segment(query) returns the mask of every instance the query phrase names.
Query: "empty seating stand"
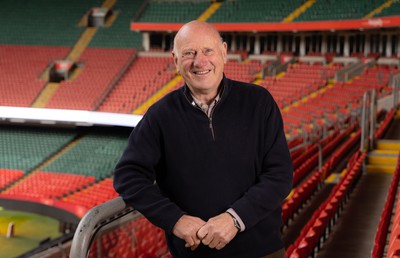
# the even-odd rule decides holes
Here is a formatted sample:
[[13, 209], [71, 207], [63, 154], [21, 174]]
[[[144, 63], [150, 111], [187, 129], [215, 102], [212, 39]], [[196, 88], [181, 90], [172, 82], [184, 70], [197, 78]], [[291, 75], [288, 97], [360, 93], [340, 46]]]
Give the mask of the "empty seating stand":
[[0, 168], [0, 189], [1, 189], [6, 186], [13, 182], [22, 177], [24, 172], [21, 170], [14, 170], [10, 169]]
[[280, 22], [304, 3], [304, 1], [300, 0], [289, 1], [289, 0], [282, 1], [270, 0], [238, 0], [236, 1], [224, 1], [220, 8], [212, 15], [208, 21], [217, 23], [254, 22]]
[[48, 103], [46, 104], [45, 108], [75, 109], [73, 110], [94, 110], [97, 105], [101, 100], [104, 94], [112, 83], [119, 78], [120, 72], [131, 56], [136, 51], [132, 49], [119, 49], [97, 48], [87, 48], [77, 62], [82, 63], [82, 70], [78, 77], [74, 80], [69, 80], [61, 82], [60, 86]]
[[[175, 75], [175, 68], [173, 62], [170, 57], [144, 57], [138, 56], [118, 83], [107, 97], [98, 110], [101, 111], [123, 113], [130, 113], [137, 108], [172, 79]], [[178, 87], [184, 85], [179, 83]]]
[[210, 1], [180, 1], [178, 0], [174, 1], [149, 1], [145, 10], [140, 18], [138, 22], [164, 23], [182, 23], [197, 19], [210, 5]]
[[5, 0], [1, 2], [2, 6], [2, 14], [0, 18], [1, 27], [0, 28], [0, 44], [31, 45], [54, 46], [72, 46], [77, 40], [85, 28], [78, 26], [79, 21], [88, 9], [94, 6], [98, 6], [104, 1], [98, 0], [91, 0], [83, 1], [77, 0], [63, 1], [41, 0], [32, 1], [18, 0]]
[[78, 206], [82, 206], [88, 209], [88, 210], [100, 204], [110, 200], [118, 196], [116, 192], [113, 187], [113, 180], [110, 178], [105, 178], [105, 179], [91, 185], [64, 197], [60, 200], [63, 202], [73, 204]]
[[129, 29], [129, 25], [132, 19], [134, 14], [139, 11], [139, 9], [144, 2], [141, 0], [132, 1], [128, 0], [118, 0], [112, 8], [116, 18], [112, 24], [108, 27], [99, 27], [96, 33], [89, 44], [89, 47], [97, 47], [120, 48], [133, 48], [140, 49], [142, 45], [142, 35], [138, 32], [133, 31]]
[[235, 80], [247, 82], [253, 82], [257, 79], [257, 74], [261, 72], [261, 63], [257, 61], [251, 61], [248, 63], [239, 62], [235, 60], [230, 60], [225, 64], [224, 71], [224, 72], [228, 78]]
[[124, 134], [117, 134], [91, 133], [82, 137], [73, 146], [60, 156], [42, 169], [44, 171], [59, 172], [72, 174], [92, 176], [99, 180], [108, 177], [112, 174], [114, 167], [127, 143], [128, 135]]
[[311, 21], [334, 20], [360, 19], [364, 17], [381, 5], [387, 1], [381, 0], [374, 1], [366, 0], [353, 1], [341, 0], [336, 0], [334, 1], [317, 1], [308, 9], [294, 20], [297, 21]]
[[41, 128], [39, 131], [34, 128], [24, 127], [15, 127], [2, 126], [0, 133], [0, 168], [23, 170], [25, 173], [36, 167], [69, 143], [75, 136], [75, 132], [67, 129], [61, 129], [55, 130], [47, 128]]
[[63, 58], [68, 54], [69, 47], [24, 46], [10, 45], [0, 45], [0, 57], [1, 55], [0, 69], [2, 72], [2, 76], [0, 76], [0, 106], [8, 106], [29, 107], [33, 102], [45, 84], [47, 80], [41, 80], [40, 77], [50, 63], [55, 60]]
[[76, 190], [91, 183], [95, 180], [93, 176], [74, 175], [62, 173], [43, 172], [39, 171], [31, 174], [19, 182], [8, 189], [2, 192], [0, 196], [2, 195], [9, 196], [17, 198], [22, 197], [27, 197], [36, 199], [47, 198], [53, 199]]

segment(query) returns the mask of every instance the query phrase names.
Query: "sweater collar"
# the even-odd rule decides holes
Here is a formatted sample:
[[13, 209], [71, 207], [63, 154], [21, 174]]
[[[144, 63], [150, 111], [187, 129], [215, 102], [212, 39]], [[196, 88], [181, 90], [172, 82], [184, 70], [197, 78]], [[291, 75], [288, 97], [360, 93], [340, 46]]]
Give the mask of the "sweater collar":
[[[228, 84], [229, 79], [227, 78], [226, 78], [225, 74], [224, 74], [218, 89], [218, 94], [220, 98], [220, 100], [223, 100], [227, 94], [229, 89], [229, 86], [228, 88], [229, 82]], [[194, 100], [191, 93], [189, 88], [185, 82], [184, 86], [183, 87], [183, 92], [185, 96], [189, 101], [191, 104]]]

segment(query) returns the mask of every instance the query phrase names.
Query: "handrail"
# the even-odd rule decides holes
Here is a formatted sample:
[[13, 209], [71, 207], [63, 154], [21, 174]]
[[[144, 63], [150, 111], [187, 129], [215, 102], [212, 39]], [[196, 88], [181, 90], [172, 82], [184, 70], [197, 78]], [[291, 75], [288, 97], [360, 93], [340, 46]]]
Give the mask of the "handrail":
[[110, 220], [114, 221], [114, 220], [134, 211], [134, 209], [127, 206], [121, 197], [117, 197], [113, 199], [94, 207], [87, 212], [81, 220], [75, 232], [72, 242], [70, 253], [70, 258], [83, 258], [87, 257], [93, 237], [97, 230], [96, 229], [100, 224], [109, 222]]

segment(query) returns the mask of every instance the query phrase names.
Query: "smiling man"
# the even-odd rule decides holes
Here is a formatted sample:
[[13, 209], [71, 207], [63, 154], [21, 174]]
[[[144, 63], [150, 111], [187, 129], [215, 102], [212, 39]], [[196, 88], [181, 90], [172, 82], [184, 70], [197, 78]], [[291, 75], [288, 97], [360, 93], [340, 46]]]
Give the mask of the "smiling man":
[[283, 129], [283, 123], [279, 109], [269, 92], [263, 88], [252, 84], [230, 80], [224, 76], [223, 70], [227, 55], [227, 46], [217, 31], [209, 23], [193, 21], [183, 25], [175, 37], [172, 55], [178, 72], [183, 76], [185, 83], [183, 87], [170, 93], [151, 107], [131, 134], [128, 145], [116, 167], [114, 177], [114, 186], [128, 205], [131, 205], [153, 223], [165, 230], [168, 246], [172, 255], [179, 258], [202, 257], [256, 258], [260, 257], [277, 258], [285, 257], [284, 245], [281, 239], [281, 203], [291, 190], [293, 173], [290, 156]]

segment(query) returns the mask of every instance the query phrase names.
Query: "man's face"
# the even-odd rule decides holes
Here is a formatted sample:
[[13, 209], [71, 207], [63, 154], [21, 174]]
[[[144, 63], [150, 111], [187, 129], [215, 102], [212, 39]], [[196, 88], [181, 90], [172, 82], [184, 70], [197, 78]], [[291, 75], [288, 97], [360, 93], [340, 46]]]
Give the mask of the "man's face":
[[226, 58], [227, 49], [226, 44], [221, 41], [221, 39], [217, 33], [210, 33], [209, 28], [200, 26], [196, 28], [186, 30], [182, 32], [177, 40], [173, 54], [174, 62], [178, 71], [183, 77], [186, 83], [192, 91], [210, 92], [217, 89], [223, 77], [223, 70]]

